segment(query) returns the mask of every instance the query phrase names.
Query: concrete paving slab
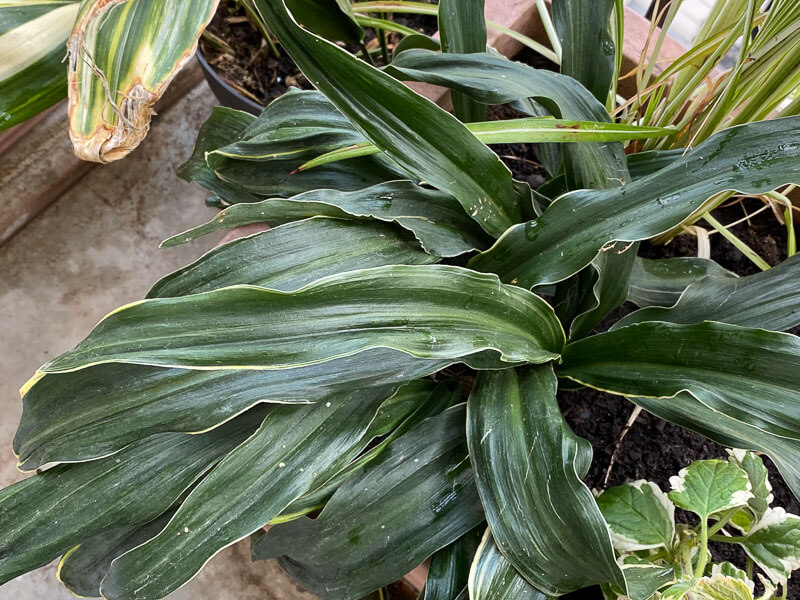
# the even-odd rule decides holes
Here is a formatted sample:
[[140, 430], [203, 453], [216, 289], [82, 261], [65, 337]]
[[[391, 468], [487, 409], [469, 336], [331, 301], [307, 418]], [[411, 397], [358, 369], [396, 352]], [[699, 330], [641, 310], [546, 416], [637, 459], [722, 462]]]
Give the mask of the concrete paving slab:
[[[142, 298], [152, 283], [165, 274], [190, 262], [219, 240], [219, 236], [172, 249], [158, 249], [158, 243], [165, 238], [209, 219], [215, 211], [204, 206], [205, 191], [174, 176], [176, 166], [189, 156], [197, 130], [216, 102], [204, 82], [155, 120], [151, 133], [143, 144], [125, 160], [93, 169], [79, 185], [75, 186], [0, 249], [0, 487], [24, 478], [16, 469], [10, 445], [22, 410], [18, 390], [39, 365], [78, 343], [103, 316], [121, 304]], [[274, 562], [250, 563], [246, 540], [216, 556], [196, 579], [170, 596], [170, 600], [309, 600], [315, 597], [302, 591]], [[18, 600], [61, 600], [73, 597], [56, 581], [54, 564], [14, 580], [0, 588], [0, 597]]]

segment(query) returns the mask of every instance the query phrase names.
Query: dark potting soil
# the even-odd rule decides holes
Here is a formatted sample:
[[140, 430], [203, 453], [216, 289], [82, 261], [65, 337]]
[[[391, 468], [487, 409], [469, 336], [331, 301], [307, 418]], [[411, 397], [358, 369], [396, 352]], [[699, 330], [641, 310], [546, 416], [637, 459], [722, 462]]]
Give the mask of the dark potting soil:
[[[547, 172], [541, 164], [535, 144], [494, 144], [490, 146], [511, 171], [514, 179], [528, 183], [534, 190], [545, 182], [548, 176]], [[487, 108], [487, 120], [496, 121], [527, 117], [528, 116], [515, 110], [508, 105], [494, 105]]]
[[265, 104], [284, 93], [292, 86], [304, 89], [313, 88], [284, 51], [278, 59], [274, 57], [262, 35], [250, 21], [241, 5], [232, 0], [222, 0], [208, 27], [208, 31], [225, 41], [234, 50], [234, 54], [223, 51], [201, 37], [200, 50], [207, 61], [225, 81], [255, 101]]
[[[262, 35], [249, 19], [240, 4], [233, 0], [222, 0], [216, 13], [208, 27], [208, 31], [223, 40], [234, 50], [233, 54], [222, 50], [201, 37], [200, 50], [208, 62], [224, 80], [252, 100], [264, 105], [283, 94], [292, 86], [304, 89], [314, 89], [289, 56], [278, 47], [281, 56], [275, 59]], [[399, 24], [409, 27], [430, 36], [437, 31], [437, 17], [422, 15], [396, 15], [391, 19]], [[365, 44], [369, 50], [380, 46], [373, 30], [365, 29]], [[386, 40], [390, 50], [400, 38], [389, 33]], [[373, 58], [379, 65], [382, 58], [378, 55]], [[358, 47], [347, 48], [358, 53]]]

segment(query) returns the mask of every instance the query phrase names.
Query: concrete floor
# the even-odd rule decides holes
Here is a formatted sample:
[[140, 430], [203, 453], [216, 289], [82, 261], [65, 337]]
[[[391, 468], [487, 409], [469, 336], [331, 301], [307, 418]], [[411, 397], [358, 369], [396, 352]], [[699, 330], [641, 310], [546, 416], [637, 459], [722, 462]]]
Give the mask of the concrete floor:
[[[152, 283], [165, 274], [190, 262], [220, 239], [207, 239], [173, 249], [158, 249], [158, 243], [167, 236], [209, 219], [215, 211], [204, 206], [205, 192], [197, 186], [187, 184], [174, 175], [176, 166], [189, 156], [197, 130], [216, 102], [204, 82], [157, 118], [150, 134], [141, 147], [123, 161], [98, 167], [0, 249], [0, 463], [0, 487], [25, 477], [17, 471], [10, 445], [22, 410], [18, 390], [39, 365], [78, 343], [103, 316], [121, 304], [142, 298]], [[192, 582], [170, 596], [170, 600], [287, 600], [315, 598], [300, 590], [273, 562], [249, 563], [247, 541], [220, 552]], [[0, 589], [0, 597], [18, 600], [59, 600], [73, 597], [56, 581], [54, 564], [11, 581]]]

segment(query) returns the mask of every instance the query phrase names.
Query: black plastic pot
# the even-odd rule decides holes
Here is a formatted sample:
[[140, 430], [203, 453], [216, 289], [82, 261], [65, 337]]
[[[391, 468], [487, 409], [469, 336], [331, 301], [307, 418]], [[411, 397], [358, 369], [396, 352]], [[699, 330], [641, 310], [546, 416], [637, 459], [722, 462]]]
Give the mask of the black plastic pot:
[[206, 60], [198, 48], [196, 56], [205, 77], [214, 94], [223, 106], [245, 111], [255, 115], [260, 114], [264, 107], [243, 95], [223, 80]]

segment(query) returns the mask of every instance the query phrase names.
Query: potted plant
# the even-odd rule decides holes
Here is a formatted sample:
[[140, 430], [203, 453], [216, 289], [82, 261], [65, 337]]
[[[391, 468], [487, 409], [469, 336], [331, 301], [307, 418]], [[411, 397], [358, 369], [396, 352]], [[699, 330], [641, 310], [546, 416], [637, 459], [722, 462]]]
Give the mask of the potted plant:
[[[0, 80], [0, 132], [34, 116], [69, 95], [70, 134], [77, 157], [93, 162], [110, 162], [124, 157], [146, 137], [154, 107], [178, 72], [194, 54], [200, 37], [214, 67], [201, 55], [200, 62], [214, 91], [228, 104], [258, 112], [261, 104], [285, 91], [287, 83], [303, 83], [303, 76], [279, 49], [266, 23], [256, 16], [252, 0], [224, 1], [218, 12], [219, 0], [194, 0], [188, 3], [155, 2], [131, 4], [123, 10], [125, 0], [45, 3], [34, 0], [24, 0], [0, 7], [0, 43], [9, 56]], [[438, 48], [438, 42], [419, 31], [434, 32], [429, 25], [437, 7], [427, 3], [350, 3], [338, 0], [302, 1], [293, 2], [292, 8], [310, 28], [324, 37], [359, 49], [366, 61], [389, 63], [391, 52], [410, 47]], [[490, 21], [489, 26], [528, 46], [550, 55], [552, 51], [527, 37]], [[68, 69], [63, 60], [65, 44], [70, 55]], [[138, 43], [129, 43], [134, 31]], [[241, 27], [231, 28], [231, 18]], [[218, 18], [206, 29], [215, 14]]]
[[[711, 565], [706, 550], [714, 535], [735, 535], [745, 548], [773, 524], [788, 531], [777, 554], [749, 556], [771, 583], [766, 597], [787, 597], [786, 581], [797, 564], [795, 517], [764, 509], [766, 480], [756, 455], [735, 451], [731, 461], [696, 464], [677, 476], [669, 500], [703, 520], [676, 537], [678, 552], [623, 547], [618, 539], [639, 540], [639, 533], [620, 531], [610, 489], [596, 499], [584, 480], [592, 466], [592, 448], [563, 418], [558, 391], [592, 389], [610, 392], [629, 404], [731, 447], [761, 451], [777, 465], [786, 488], [797, 494], [799, 340], [785, 331], [798, 325], [796, 256], [758, 275], [736, 278], [708, 260], [648, 263], [638, 259], [639, 243], [670, 231], [721, 191], [764, 194], [797, 180], [797, 116], [725, 128], [686, 152], [626, 157], [621, 141], [675, 136], [677, 128], [614, 123], [605, 108], [618, 53], [601, 52], [613, 6], [607, 2], [604, 20], [588, 20], [576, 9], [556, 26], [575, 37], [562, 47], [562, 75], [463, 47], [485, 36], [480, 1], [439, 3], [444, 52], [414, 48], [399, 52], [383, 71], [301, 26], [284, 0], [256, 0], [256, 9], [317, 91], [292, 91], [276, 99], [259, 117], [220, 107], [207, 122], [181, 175], [204, 185], [227, 207], [212, 221], [167, 241], [176, 244], [213, 230], [265, 222], [275, 228], [231, 241], [156, 283], [146, 299], [111, 312], [77, 347], [45, 364], [23, 389], [24, 415], [14, 444], [23, 470], [58, 465], [0, 492], [0, 581], [63, 556], [61, 574], [73, 589], [110, 598], [161, 598], [185, 583], [219, 550], [252, 534], [253, 558], [275, 557], [306, 588], [326, 598], [356, 598], [376, 591], [432, 555], [425, 598], [546, 598], [601, 584], [609, 597], [715, 598], [727, 590], [752, 598], [751, 574]], [[485, 143], [537, 142], [552, 179], [537, 191], [517, 180]], [[399, 79], [439, 83], [456, 90], [455, 117], [411, 91]], [[497, 122], [471, 118], [487, 104], [509, 103], [532, 116]], [[585, 79], [574, 66], [606, 60], [605, 85]], [[671, 510], [654, 488], [641, 484], [633, 489], [658, 501], [656, 508]], [[615, 311], [629, 297], [642, 307], [626, 317]], [[90, 579], [79, 566], [99, 565]], [[565, 406], [581, 390], [560, 395]]]

